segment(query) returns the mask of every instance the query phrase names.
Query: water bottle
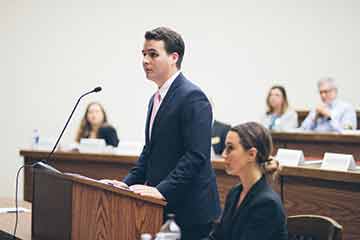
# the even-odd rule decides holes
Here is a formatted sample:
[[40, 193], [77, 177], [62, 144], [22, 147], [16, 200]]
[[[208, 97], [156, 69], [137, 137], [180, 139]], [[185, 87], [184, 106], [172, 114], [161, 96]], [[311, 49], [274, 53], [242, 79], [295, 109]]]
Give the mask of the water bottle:
[[142, 233], [144, 234], [141, 234], [141, 240], [151, 240], [152, 238], [151, 234], [146, 233]]
[[168, 220], [164, 223], [160, 229], [160, 231], [156, 236], [156, 240], [180, 240], [181, 238], [181, 231], [178, 225], [176, 224], [175, 219], [175, 215], [173, 214], [168, 214]]
[[33, 131], [32, 140], [32, 149], [36, 150], [37, 148], [38, 150], [39, 140], [40, 136], [39, 131], [38, 129], [34, 129]]

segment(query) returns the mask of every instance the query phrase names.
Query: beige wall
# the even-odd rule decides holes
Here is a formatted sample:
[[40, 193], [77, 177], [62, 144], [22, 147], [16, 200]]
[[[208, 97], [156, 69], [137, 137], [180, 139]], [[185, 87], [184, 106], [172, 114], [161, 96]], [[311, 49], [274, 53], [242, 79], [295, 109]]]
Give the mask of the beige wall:
[[185, 74], [204, 89], [214, 99], [216, 118], [233, 124], [257, 119], [264, 110], [264, 99], [267, 89], [274, 83], [282, 84], [287, 88], [291, 103], [296, 108], [308, 108], [318, 101], [316, 82], [321, 76], [329, 75], [336, 78], [340, 86], [340, 95], [359, 108], [358, 94], [360, 73], [360, 2], [356, 0], [332, 1], [327, 0], [279, 1], [272, 0], [244, 1], [158, 1], [30, 0], [0, 0], [0, 57], [1, 101], [5, 110], [1, 118], [1, 131], [6, 134], [1, 138], [1, 166], [0, 196], [13, 196], [16, 171], [21, 162], [17, 149], [29, 145], [33, 128], [38, 128], [42, 136], [54, 136], [58, 135], [76, 99], [81, 93], [101, 84], [103, 92], [84, 99], [63, 139], [68, 142], [72, 140], [86, 103], [92, 100], [98, 100], [104, 103], [111, 121], [115, 125], [122, 140], [142, 140], [146, 107], [148, 99], [154, 90], [154, 85], [145, 80], [141, 65], [141, 53], [144, 31], [160, 25], [173, 27], [183, 35], [187, 47], [183, 67]]

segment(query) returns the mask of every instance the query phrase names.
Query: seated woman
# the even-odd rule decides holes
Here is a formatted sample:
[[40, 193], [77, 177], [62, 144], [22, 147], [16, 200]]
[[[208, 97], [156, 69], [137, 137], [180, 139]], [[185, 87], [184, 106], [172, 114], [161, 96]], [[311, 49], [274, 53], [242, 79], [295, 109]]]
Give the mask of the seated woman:
[[278, 167], [278, 162], [270, 158], [270, 154], [272, 150], [272, 140], [268, 130], [259, 124], [254, 122], [249, 122], [232, 128], [228, 133], [226, 140], [226, 147], [223, 153], [223, 157], [225, 161], [226, 173], [239, 177], [240, 183], [230, 190], [227, 196], [223, 213], [220, 222], [216, 224], [209, 237], [210, 240], [247, 240], [251, 239], [272, 240], [283, 240], [287, 239], [287, 231], [286, 218], [282, 203], [277, 193], [274, 192], [267, 181], [267, 175], [274, 174]]
[[271, 88], [266, 99], [267, 107], [268, 109], [265, 115], [262, 117], [261, 122], [264, 126], [270, 130], [279, 131], [287, 131], [298, 127], [298, 117], [296, 111], [289, 108], [289, 105], [286, 92], [284, 87], [276, 85]]
[[76, 142], [80, 142], [80, 138], [99, 138], [104, 139], [107, 145], [111, 145], [115, 147], [118, 145], [119, 141], [115, 128], [108, 124], [106, 114], [104, 109], [101, 104], [95, 102], [91, 102], [87, 107], [84, 115], [81, 121], [79, 129], [76, 138]]

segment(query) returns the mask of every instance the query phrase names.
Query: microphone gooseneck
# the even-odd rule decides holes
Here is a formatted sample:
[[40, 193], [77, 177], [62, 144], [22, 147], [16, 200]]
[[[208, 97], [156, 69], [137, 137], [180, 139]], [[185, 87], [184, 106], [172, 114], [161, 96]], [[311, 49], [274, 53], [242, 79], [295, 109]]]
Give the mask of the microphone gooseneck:
[[[96, 92], [99, 92], [103, 89], [99, 86], [90, 91], [88, 92], [87, 92], [80, 96], [75, 105], [70, 115], [67, 120], [65, 125], [60, 134], [56, 142], [51, 151], [48, 155], [44, 162], [47, 163], [50, 159], [54, 152], [59, 142], [62, 137], [62, 136], [70, 121], [76, 109], [82, 98], [89, 94]], [[36, 163], [35, 164], [36, 166]]]
[[77, 101], [70, 115], [67, 120], [65, 125], [60, 134], [53, 148], [47, 157], [44, 161], [38, 161], [30, 165], [25, 164], [20, 167], [17, 172], [16, 179], [15, 201], [16, 211], [16, 219], [14, 227], [13, 236], [15, 240], [18, 222], [18, 185], [19, 175], [22, 169], [26, 167], [34, 167], [38, 165], [49, 170], [54, 171], [60, 173], [59, 171], [49, 165], [46, 164], [50, 159], [54, 152], [59, 142], [73, 115], [81, 99], [85, 96], [94, 92], [98, 92], [102, 90], [102, 88], [98, 86], [92, 90], [81, 95]]

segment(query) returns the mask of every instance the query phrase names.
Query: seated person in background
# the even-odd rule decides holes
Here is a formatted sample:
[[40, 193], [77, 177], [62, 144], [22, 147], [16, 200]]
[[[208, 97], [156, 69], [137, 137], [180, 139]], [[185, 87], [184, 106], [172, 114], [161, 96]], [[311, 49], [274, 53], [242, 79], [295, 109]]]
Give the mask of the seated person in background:
[[[213, 120], [212, 126], [211, 146], [211, 159], [218, 158], [222, 157], [220, 156], [214, 156], [217, 155], [221, 155], [225, 147], [225, 142], [226, 136], [231, 127], [231, 125], [218, 121], [217, 120]], [[214, 114], [215, 116], [215, 105], [213, 100], [212, 97], [208, 97], [210, 103], [213, 111], [213, 119], [214, 119], [215, 119]]]
[[308, 115], [303, 122], [301, 126], [302, 130], [307, 130], [323, 132], [340, 132], [347, 129], [356, 129], [357, 124], [356, 113], [354, 109], [350, 104], [337, 99], [337, 94], [338, 90], [334, 80], [331, 78], [323, 78], [319, 80], [318, 85], [319, 92], [322, 103], [317, 106], [314, 110], [310, 111]]
[[76, 138], [76, 142], [80, 142], [80, 138], [99, 138], [104, 139], [107, 145], [111, 145], [115, 147], [118, 145], [119, 141], [116, 130], [112, 126], [108, 124], [106, 114], [104, 109], [101, 104], [95, 102], [91, 102], [87, 107], [84, 115], [81, 121]]
[[231, 127], [230, 125], [215, 120], [212, 127], [212, 137], [211, 141], [212, 145], [212, 148], [215, 154], [220, 155], [223, 151], [225, 147], [225, 142], [226, 136]]
[[274, 192], [267, 181], [267, 174], [273, 174], [278, 169], [278, 161], [270, 159], [270, 154], [272, 150], [272, 141], [271, 136], [268, 130], [259, 124], [254, 122], [249, 122], [232, 128], [228, 133], [226, 140], [226, 147], [223, 156], [227, 173], [239, 177], [240, 183], [230, 190], [227, 196], [222, 216], [220, 222], [215, 225], [208, 239], [213, 240], [247, 240], [251, 239], [266, 240], [283, 240], [287, 239], [287, 229], [286, 218], [282, 203], [277, 193]]
[[289, 108], [289, 105], [285, 88], [281, 86], [275, 85], [269, 91], [266, 101], [268, 110], [267, 110], [266, 114], [262, 117], [261, 122], [264, 126], [270, 130], [279, 131], [287, 131], [298, 127], [298, 118], [297, 114], [294, 110]]

